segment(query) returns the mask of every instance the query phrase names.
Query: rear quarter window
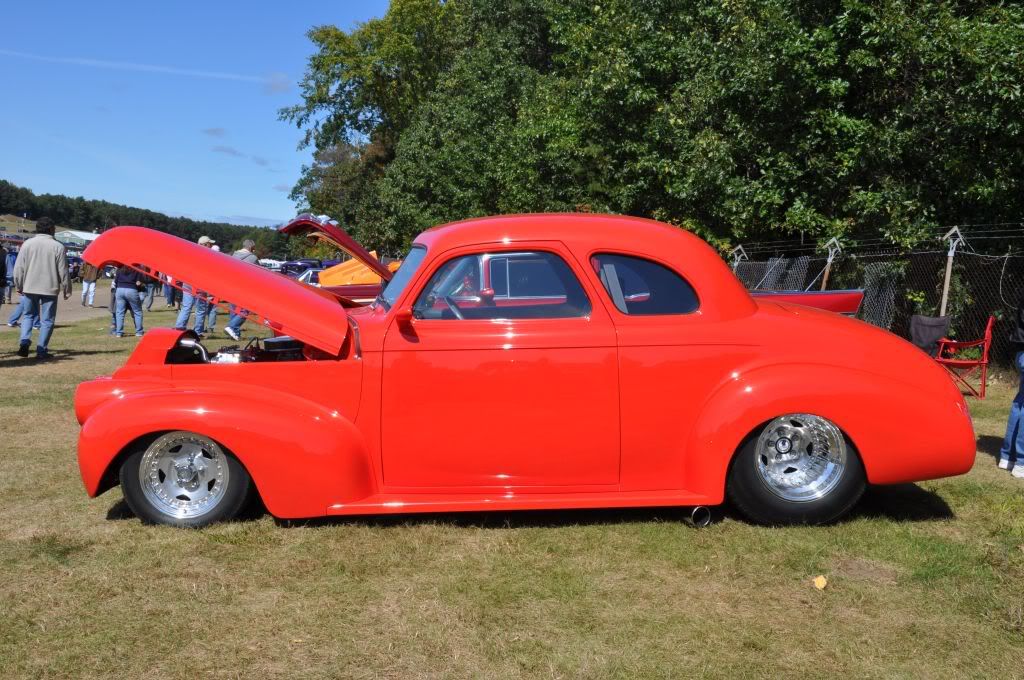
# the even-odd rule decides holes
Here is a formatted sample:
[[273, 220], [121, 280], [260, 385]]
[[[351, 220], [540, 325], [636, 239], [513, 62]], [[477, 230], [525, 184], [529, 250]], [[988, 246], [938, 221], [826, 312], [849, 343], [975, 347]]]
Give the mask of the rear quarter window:
[[676, 315], [694, 313], [700, 306], [696, 291], [686, 279], [668, 267], [647, 259], [619, 254], [603, 253], [592, 256], [591, 262], [609, 296], [618, 310], [626, 315]]

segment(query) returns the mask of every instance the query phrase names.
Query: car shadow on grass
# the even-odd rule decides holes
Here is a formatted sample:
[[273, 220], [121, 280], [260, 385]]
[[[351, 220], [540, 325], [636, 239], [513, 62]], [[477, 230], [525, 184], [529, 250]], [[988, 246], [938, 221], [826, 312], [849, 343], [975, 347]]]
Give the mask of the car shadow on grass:
[[946, 501], [938, 494], [914, 484], [900, 484], [898, 485], [869, 487], [859, 502], [840, 523], [862, 518], [880, 518], [898, 522], [923, 522], [952, 519], [955, 515]]
[[32, 346], [28, 357], [24, 358], [17, 355], [15, 351], [11, 351], [0, 353], [0, 368], [11, 367], [29, 367], [70, 360], [84, 356], [118, 353], [123, 351], [118, 349], [110, 350], [54, 350], [50, 352], [50, 357], [44, 360], [35, 359], [35, 347]]
[[[118, 521], [135, 520], [136, 516], [131, 509], [123, 497], [115, 502], [107, 511], [106, 518], [109, 521]], [[259, 520], [268, 514], [261, 501], [257, 499], [246, 508], [235, 518], [230, 522], [237, 523], [250, 522]]]
[[[281, 527], [311, 527], [352, 525], [382, 527], [428, 525], [443, 525], [465, 528], [495, 528], [508, 529], [633, 524], [656, 522], [684, 523], [690, 512], [690, 508], [674, 507], [659, 507], [655, 508], [629, 508], [538, 510], [438, 513], [394, 514], [325, 517], [296, 520], [273, 519]], [[722, 511], [713, 512], [713, 523], [722, 520]]]
[[[371, 525], [381, 527], [442, 524], [467, 528], [552, 528], [562, 526], [603, 525], [665, 521], [684, 522], [690, 512], [689, 508], [667, 507], [658, 508], [537, 510], [506, 512], [478, 512], [395, 514], [320, 517], [304, 519], [286, 519], [272, 518], [277, 525], [284, 528], [359, 525]], [[134, 520], [136, 516], [122, 497], [107, 510], [106, 519], [110, 521]], [[242, 522], [259, 520], [269, 514], [258, 499], [233, 521]], [[713, 514], [713, 521], [721, 521], [721, 511]]]
[[998, 460], [999, 456], [999, 452], [1002, 446], [1003, 439], [999, 437], [991, 435], [981, 435], [978, 439], [977, 446], [977, 450], [993, 458], [993, 460]]
[[[654, 507], [650, 508], [618, 508], [439, 513], [393, 514], [320, 517], [304, 519], [272, 519], [281, 528], [345, 526], [350, 525], [384, 527], [428, 525], [444, 525], [466, 528], [497, 528], [506, 529], [635, 524], [663, 522], [687, 524], [692, 507]], [[952, 508], [937, 494], [913, 484], [870, 487], [850, 513], [840, 520], [840, 524], [862, 518], [888, 519], [895, 522], [925, 522], [954, 518]], [[748, 521], [729, 505], [711, 507], [711, 525], [720, 524], [725, 518], [744, 523]], [[135, 517], [123, 498], [112, 504], [105, 518], [112, 521], [130, 520]], [[269, 514], [258, 498], [234, 522], [256, 521]]]
[[[553, 528], [570, 526], [611, 525], [658, 522], [688, 523], [692, 507], [656, 507], [646, 508], [540, 510], [500, 512], [440, 513], [407, 515], [376, 515], [317, 518], [305, 520], [275, 520], [280, 526], [323, 526], [353, 524], [383, 526], [430, 524], [444, 524], [469, 528]], [[840, 520], [839, 524], [861, 518], [877, 518], [900, 522], [923, 522], [949, 519], [955, 517], [952, 509], [941, 496], [914, 484], [904, 484], [895, 486], [871, 487], [848, 515]], [[745, 523], [746, 519], [727, 503], [711, 508], [711, 525], [718, 524], [726, 518]]]
[[121, 498], [110, 507], [106, 515], [106, 519], [110, 521], [119, 521], [135, 519], [135, 516], [125, 500]]

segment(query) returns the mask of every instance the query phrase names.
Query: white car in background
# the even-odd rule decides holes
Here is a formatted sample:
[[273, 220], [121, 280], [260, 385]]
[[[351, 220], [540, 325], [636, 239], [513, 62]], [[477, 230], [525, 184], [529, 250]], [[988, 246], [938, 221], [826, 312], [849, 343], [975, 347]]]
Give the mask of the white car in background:
[[268, 258], [264, 258], [258, 260], [259, 265], [271, 271], [277, 272], [281, 270], [282, 261], [272, 259]]

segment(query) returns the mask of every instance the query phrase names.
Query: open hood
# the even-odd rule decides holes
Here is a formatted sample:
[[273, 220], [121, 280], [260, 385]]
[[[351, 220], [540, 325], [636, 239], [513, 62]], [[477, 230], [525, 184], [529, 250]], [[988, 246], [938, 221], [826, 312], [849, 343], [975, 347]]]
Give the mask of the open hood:
[[138, 269], [140, 265], [174, 278], [176, 288], [184, 283], [213, 297], [215, 302], [233, 304], [249, 311], [249, 319], [262, 323], [279, 333], [293, 337], [332, 355], [339, 354], [348, 332], [347, 314], [336, 296], [313, 287], [298, 284], [282, 275], [168, 234], [142, 227], [122, 226], [107, 231], [91, 242], [83, 254], [84, 260], [98, 267], [111, 263], [128, 265]]
[[279, 232], [289, 236], [312, 236], [328, 242], [361, 263], [382, 278], [384, 282], [390, 281], [393, 275], [391, 271], [354, 239], [334, 221], [325, 216], [316, 217], [310, 214], [306, 213], [299, 216], [287, 224], [279, 228]]

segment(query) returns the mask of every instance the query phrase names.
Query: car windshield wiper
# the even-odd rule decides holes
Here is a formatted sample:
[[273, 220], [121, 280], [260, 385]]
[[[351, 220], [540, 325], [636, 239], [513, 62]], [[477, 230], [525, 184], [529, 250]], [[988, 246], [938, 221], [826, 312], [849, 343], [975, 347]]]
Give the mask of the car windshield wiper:
[[380, 304], [386, 311], [390, 310], [391, 306], [383, 295], [383, 292], [379, 293], [374, 300], [374, 304]]

